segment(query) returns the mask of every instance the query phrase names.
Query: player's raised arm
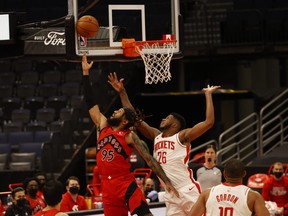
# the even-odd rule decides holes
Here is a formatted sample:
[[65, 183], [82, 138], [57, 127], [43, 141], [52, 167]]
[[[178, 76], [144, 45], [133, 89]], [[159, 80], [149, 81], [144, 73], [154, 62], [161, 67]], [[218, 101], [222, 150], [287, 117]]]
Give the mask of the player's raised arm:
[[89, 110], [89, 115], [90, 113], [91, 118], [95, 125], [97, 125], [100, 129], [106, 126], [107, 124], [107, 120], [105, 116], [101, 113], [99, 108], [97, 99], [95, 95], [93, 93], [90, 83], [89, 74], [93, 64], [93, 61], [90, 62], [90, 64], [87, 60], [87, 56], [86, 53], [84, 53], [82, 59], [83, 82], [84, 92], [84, 97]]
[[188, 128], [181, 131], [179, 137], [180, 140], [183, 144], [190, 145], [190, 142], [194, 140], [199, 137], [211, 128], [214, 124], [215, 119], [214, 116], [214, 107], [213, 103], [212, 94], [214, 92], [219, 88], [222, 86], [209, 86], [208, 84], [207, 88], [203, 88], [204, 94], [205, 92], [206, 104], [206, 117], [204, 121], [198, 123], [194, 126], [192, 128]]
[[[118, 92], [121, 100], [122, 106], [130, 108], [136, 112], [135, 109], [131, 103], [123, 83], [124, 79], [118, 79], [116, 72], [112, 73], [111, 72], [108, 76], [108, 82], [114, 89], [114, 90]], [[138, 119], [140, 120], [136, 123], [137, 130], [147, 138], [151, 140], [152, 140], [161, 132], [156, 128], [152, 127], [144, 121], [142, 119]]]

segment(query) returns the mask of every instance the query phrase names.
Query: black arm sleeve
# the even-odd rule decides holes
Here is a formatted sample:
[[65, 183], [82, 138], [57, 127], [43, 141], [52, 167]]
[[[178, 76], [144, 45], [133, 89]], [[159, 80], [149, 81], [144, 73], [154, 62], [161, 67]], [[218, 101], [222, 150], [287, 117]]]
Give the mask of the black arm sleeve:
[[88, 109], [90, 109], [97, 104], [96, 96], [93, 93], [93, 91], [90, 84], [90, 80], [88, 75], [84, 75], [83, 78], [83, 82], [84, 98], [86, 103], [88, 107]]

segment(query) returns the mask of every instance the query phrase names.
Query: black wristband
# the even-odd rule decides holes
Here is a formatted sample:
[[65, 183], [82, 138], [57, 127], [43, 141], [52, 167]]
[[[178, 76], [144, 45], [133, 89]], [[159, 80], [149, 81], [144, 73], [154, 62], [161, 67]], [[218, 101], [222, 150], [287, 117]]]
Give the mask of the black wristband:
[[84, 98], [86, 103], [88, 107], [88, 109], [90, 109], [97, 104], [96, 98], [94, 94], [93, 95], [93, 91], [90, 84], [90, 80], [88, 75], [84, 75], [83, 78], [83, 82]]

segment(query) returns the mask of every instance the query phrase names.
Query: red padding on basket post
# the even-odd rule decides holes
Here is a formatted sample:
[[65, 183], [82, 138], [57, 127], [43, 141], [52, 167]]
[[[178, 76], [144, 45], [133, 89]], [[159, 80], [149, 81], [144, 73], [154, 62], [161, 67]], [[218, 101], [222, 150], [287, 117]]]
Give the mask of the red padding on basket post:
[[140, 55], [135, 49], [135, 47], [136, 43], [134, 38], [124, 38], [122, 39], [122, 43], [123, 55], [126, 57], [139, 57]]

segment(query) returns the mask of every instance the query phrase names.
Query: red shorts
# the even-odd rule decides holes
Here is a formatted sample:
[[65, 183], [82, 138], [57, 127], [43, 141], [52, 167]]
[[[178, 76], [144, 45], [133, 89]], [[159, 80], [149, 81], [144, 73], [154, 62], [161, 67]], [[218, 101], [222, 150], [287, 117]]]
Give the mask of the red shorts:
[[130, 175], [122, 176], [110, 179], [106, 177], [101, 179], [102, 183], [103, 193], [102, 199], [103, 197], [104, 215], [107, 216], [113, 216], [117, 215], [126, 216], [128, 215], [128, 209], [132, 215], [135, 209], [140, 206], [149, 214], [149, 207], [145, 198], [141, 190], [137, 185], [133, 174]]

